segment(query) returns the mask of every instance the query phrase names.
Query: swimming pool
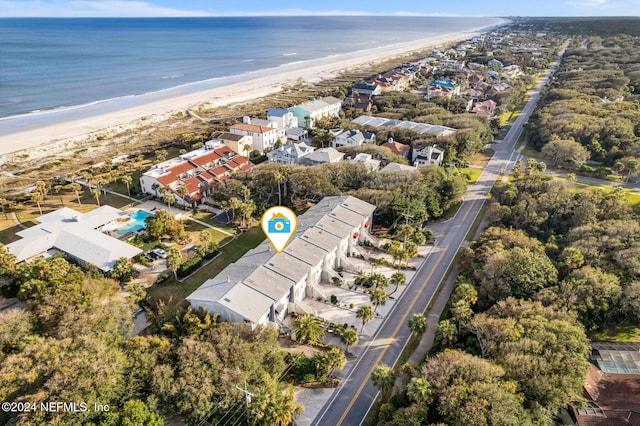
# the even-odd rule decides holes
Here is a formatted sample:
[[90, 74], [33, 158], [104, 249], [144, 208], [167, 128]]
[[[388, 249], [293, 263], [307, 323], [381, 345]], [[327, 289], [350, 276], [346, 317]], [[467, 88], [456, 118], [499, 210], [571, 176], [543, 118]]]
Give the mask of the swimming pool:
[[138, 210], [133, 213], [128, 215], [132, 220], [128, 221], [126, 224], [121, 227], [113, 231], [119, 235], [125, 235], [142, 230], [146, 227], [145, 219], [150, 216], [154, 216], [153, 214], [142, 210]]

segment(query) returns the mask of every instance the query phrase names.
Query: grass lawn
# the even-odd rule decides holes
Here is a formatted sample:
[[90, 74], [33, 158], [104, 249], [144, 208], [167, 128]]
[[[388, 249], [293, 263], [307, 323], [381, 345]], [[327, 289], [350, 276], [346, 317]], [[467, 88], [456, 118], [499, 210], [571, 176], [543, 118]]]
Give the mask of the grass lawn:
[[467, 179], [467, 183], [470, 185], [476, 183], [483, 171], [483, 169], [479, 168], [459, 168], [458, 170], [461, 174], [466, 175]]
[[589, 339], [593, 341], [617, 341], [640, 342], [640, 326], [628, 325], [618, 325], [616, 327], [596, 332], [588, 333]]
[[525, 105], [526, 105], [530, 98], [531, 97], [527, 96], [522, 104], [518, 106], [515, 110], [511, 111], [507, 111], [503, 113], [499, 116], [500, 120], [500, 126], [503, 127], [510, 123], [512, 123], [520, 116]]
[[234, 227], [214, 220], [214, 216], [211, 212], [202, 210], [198, 210], [192, 217], [196, 219], [206, 223], [210, 225], [223, 230], [232, 234], [237, 234], [237, 229]]
[[225, 246], [221, 248], [221, 254], [209, 264], [192, 275], [180, 283], [171, 278], [164, 282], [148, 289], [148, 300], [153, 307], [157, 302], [161, 300], [166, 304], [168, 312], [173, 312], [181, 306], [186, 306], [185, 298], [208, 279], [215, 276], [228, 265], [236, 261], [243, 256], [246, 252], [255, 247], [263, 241], [265, 237], [261, 229], [256, 227], [250, 229], [234, 240]]

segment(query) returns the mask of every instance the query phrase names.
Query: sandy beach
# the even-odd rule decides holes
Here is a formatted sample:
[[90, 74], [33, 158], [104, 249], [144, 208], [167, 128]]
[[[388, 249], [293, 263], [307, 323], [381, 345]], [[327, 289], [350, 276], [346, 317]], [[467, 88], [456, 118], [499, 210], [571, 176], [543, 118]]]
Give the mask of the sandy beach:
[[144, 118], [145, 123], [162, 121], [175, 112], [182, 111], [204, 104], [214, 107], [256, 99], [279, 91], [284, 84], [296, 82], [300, 79], [311, 82], [334, 77], [338, 72], [451, 42], [468, 39], [481, 32], [453, 33], [431, 38], [313, 60], [300, 62], [228, 78], [194, 83], [162, 91], [110, 101], [98, 102], [91, 105], [0, 119], [0, 157], [18, 151], [29, 150], [32, 159], [40, 155], [45, 156], [62, 148], [66, 140], [76, 139], [97, 131], [118, 127], [135, 128], [135, 122]]

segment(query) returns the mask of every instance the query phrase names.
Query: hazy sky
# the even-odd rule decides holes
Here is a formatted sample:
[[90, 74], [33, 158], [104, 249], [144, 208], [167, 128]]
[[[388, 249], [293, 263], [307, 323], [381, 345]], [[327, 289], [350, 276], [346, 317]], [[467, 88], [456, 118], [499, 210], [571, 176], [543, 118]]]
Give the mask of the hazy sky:
[[[613, 15], [640, 16], [640, 0], [489, 0], [439, 0], [435, 1], [409, 0], [378, 1], [374, 0], [328, 0], [303, 2], [290, 0], [282, 0], [274, 2], [262, 0], [234, 0], [218, 1], [196, 0], [40, 0], [0, 0], [0, 16], [78, 17], [169, 16], [246, 15], [305, 15], [318, 14], [335, 15], [358, 14], [393, 15], [455, 15], [478, 16], [587, 16]], [[308, 8], [300, 9], [301, 4], [307, 4]]]

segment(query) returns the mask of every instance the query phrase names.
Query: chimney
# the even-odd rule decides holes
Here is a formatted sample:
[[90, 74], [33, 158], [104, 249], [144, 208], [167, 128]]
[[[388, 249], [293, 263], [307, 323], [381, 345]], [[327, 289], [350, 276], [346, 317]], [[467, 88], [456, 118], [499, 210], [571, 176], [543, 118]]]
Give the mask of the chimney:
[[251, 118], [248, 116], [243, 116], [243, 123], [246, 124], [251, 124]]

